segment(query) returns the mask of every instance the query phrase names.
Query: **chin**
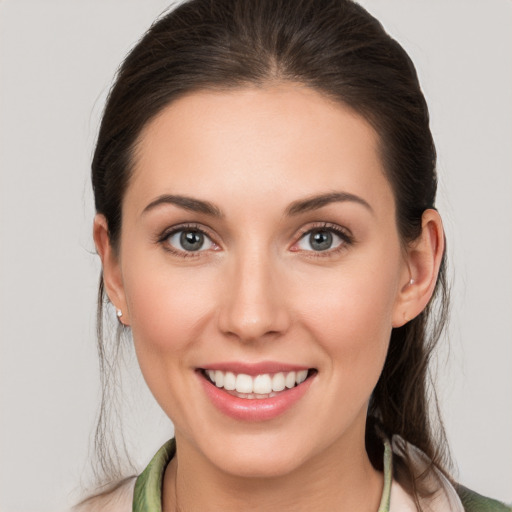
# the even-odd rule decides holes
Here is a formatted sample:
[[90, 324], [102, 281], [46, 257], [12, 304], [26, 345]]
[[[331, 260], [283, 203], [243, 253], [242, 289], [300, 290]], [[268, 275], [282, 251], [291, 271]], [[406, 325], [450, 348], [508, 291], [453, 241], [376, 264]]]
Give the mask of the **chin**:
[[204, 451], [212, 464], [226, 473], [236, 477], [249, 478], [273, 478], [285, 476], [297, 470], [308, 459], [307, 440], [299, 440], [294, 443], [288, 435], [284, 440], [280, 435], [272, 436], [261, 434], [250, 436], [232, 436], [227, 440], [211, 441], [209, 449]]
[[242, 454], [238, 457], [229, 456], [228, 460], [224, 459], [221, 463], [221, 469], [226, 473], [236, 477], [243, 478], [262, 479], [283, 477], [297, 470], [301, 463], [298, 457], [291, 457], [281, 453], [277, 456], [269, 457], [265, 450], [263, 453], [247, 456], [247, 454]]

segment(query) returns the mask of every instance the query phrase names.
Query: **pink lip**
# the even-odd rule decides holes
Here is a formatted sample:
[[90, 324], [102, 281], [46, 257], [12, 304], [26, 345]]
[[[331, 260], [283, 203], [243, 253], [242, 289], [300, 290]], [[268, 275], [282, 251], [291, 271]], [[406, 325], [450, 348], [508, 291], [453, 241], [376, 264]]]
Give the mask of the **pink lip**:
[[201, 367], [202, 369], [211, 370], [219, 370], [225, 372], [231, 372], [237, 374], [244, 374], [254, 376], [264, 374], [272, 374], [282, 372], [300, 371], [310, 369], [306, 366], [296, 365], [271, 361], [264, 361], [257, 363], [231, 362], [224, 362], [214, 363]]
[[[303, 382], [293, 388], [285, 390], [273, 397], [262, 399], [245, 399], [234, 396], [227, 392], [222, 388], [217, 387], [204, 377], [201, 372], [196, 372], [206, 394], [217, 409], [224, 414], [237, 420], [254, 422], [270, 420], [279, 416], [288, 410], [305, 395], [316, 375], [312, 375]], [[268, 368], [264, 373], [269, 373]]]

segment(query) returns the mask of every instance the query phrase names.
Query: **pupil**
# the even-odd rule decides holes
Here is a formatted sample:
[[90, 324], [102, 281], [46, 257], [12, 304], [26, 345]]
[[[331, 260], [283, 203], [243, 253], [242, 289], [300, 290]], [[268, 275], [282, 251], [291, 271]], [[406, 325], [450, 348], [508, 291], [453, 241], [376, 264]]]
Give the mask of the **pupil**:
[[202, 246], [204, 241], [204, 236], [202, 233], [195, 231], [186, 231], [181, 234], [180, 238], [180, 242], [182, 246], [185, 250], [191, 251], [195, 251], [199, 250]]
[[328, 231], [315, 231], [310, 236], [310, 243], [312, 248], [316, 251], [321, 251], [326, 250], [330, 248], [332, 244], [332, 234]]

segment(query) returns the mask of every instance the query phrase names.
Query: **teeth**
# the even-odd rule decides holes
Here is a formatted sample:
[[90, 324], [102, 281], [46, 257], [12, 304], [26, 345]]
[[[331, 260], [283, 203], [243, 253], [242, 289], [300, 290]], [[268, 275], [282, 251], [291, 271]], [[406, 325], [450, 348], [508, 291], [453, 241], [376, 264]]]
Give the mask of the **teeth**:
[[253, 383], [253, 392], [257, 394], [269, 394], [272, 390], [272, 378], [267, 374], [262, 374], [264, 375], [259, 375], [254, 378]]
[[285, 389], [285, 377], [284, 373], [278, 373], [273, 376], [272, 381], [272, 387], [273, 391], [281, 391]]
[[261, 374], [254, 377], [246, 374], [235, 374], [231, 372], [225, 372], [218, 370], [206, 370], [206, 373], [209, 378], [217, 387], [243, 394], [245, 398], [254, 399], [268, 398], [268, 395], [274, 396], [273, 393], [282, 391], [286, 388], [290, 389], [300, 384], [306, 380], [308, 374], [308, 370], [294, 371], [285, 373], [281, 372], [274, 374]]
[[298, 371], [296, 374], [296, 383], [297, 385], [305, 381], [307, 377], [308, 371], [309, 370], [301, 370], [303, 371]]
[[224, 376], [224, 385], [223, 387], [227, 390], [235, 390], [236, 386], [236, 375], [231, 372], [227, 372]]
[[237, 393], [238, 398], [251, 399], [262, 399], [271, 398], [277, 395], [273, 391], [272, 393], [263, 395], [256, 394], [252, 393], [248, 394], [241, 393]]
[[296, 380], [296, 373], [294, 372], [288, 372], [290, 373], [286, 374], [285, 381], [285, 386], [288, 388], [292, 388], [295, 386]]
[[215, 372], [215, 383], [217, 387], [223, 387], [224, 381], [224, 373], [218, 370], [216, 371]]
[[[243, 374], [239, 374], [236, 378], [236, 384], [235, 388], [238, 393], [253, 393], [253, 379], [248, 375]], [[216, 380], [216, 385], [218, 385], [217, 382]], [[217, 377], [217, 371], [216, 374]]]

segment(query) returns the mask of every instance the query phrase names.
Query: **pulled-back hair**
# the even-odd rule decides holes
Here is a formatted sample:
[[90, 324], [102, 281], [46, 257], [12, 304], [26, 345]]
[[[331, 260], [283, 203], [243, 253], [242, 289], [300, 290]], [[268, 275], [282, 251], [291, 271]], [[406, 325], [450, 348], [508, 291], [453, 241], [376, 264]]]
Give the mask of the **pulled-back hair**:
[[[380, 155], [396, 201], [396, 222], [403, 245], [408, 244], [420, 235], [422, 214], [427, 208], [434, 208], [437, 185], [435, 149], [429, 125], [429, 114], [413, 63], [400, 45], [386, 33], [380, 23], [359, 5], [349, 0], [190, 0], [180, 5], [153, 24], [127, 57], [119, 70], [105, 108], [92, 165], [92, 178], [96, 210], [106, 217], [112, 247], [118, 247], [121, 228], [123, 199], [131, 178], [136, 144], [142, 129], [169, 104], [183, 95], [202, 90], [227, 90], [253, 86], [260, 87], [279, 82], [299, 83], [349, 107], [366, 119], [378, 134]], [[367, 447], [372, 461], [376, 461], [373, 423], [388, 436], [397, 436], [423, 451], [435, 467], [445, 473], [445, 439], [429, 374], [429, 359], [444, 325], [448, 307], [444, 256], [433, 298], [421, 314], [401, 327], [393, 329], [384, 368], [371, 397], [368, 414]], [[423, 493], [421, 480], [414, 474], [407, 453], [396, 463], [397, 478], [416, 495]], [[102, 358], [106, 352], [102, 330], [102, 308], [106, 299], [101, 281], [98, 313], [99, 351]], [[109, 468], [108, 458], [102, 449], [105, 415], [101, 414], [96, 439], [104, 468]], [[107, 407], [107, 365], [102, 362], [104, 394], [102, 412]]]

